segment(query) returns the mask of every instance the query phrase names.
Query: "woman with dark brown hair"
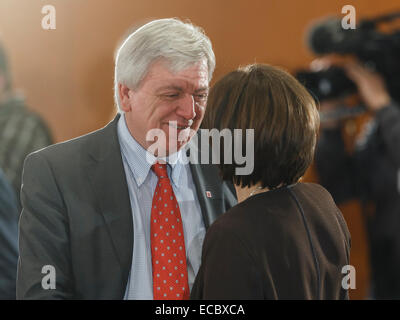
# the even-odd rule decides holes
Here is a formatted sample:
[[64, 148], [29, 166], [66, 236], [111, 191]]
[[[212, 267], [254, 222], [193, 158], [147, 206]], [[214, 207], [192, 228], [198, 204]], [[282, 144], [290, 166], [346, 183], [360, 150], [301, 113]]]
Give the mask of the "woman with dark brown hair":
[[[348, 299], [348, 292], [342, 286], [342, 267], [349, 265], [350, 235], [342, 215], [328, 192], [321, 185], [299, 182], [313, 158], [319, 124], [319, 116], [313, 99], [302, 85], [288, 73], [272, 66], [256, 64], [231, 72], [216, 83], [210, 92], [206, 115], [202, 125], [205, 129], [254, 129], [254, 169], [250, 175], [236, 175], [237, 163], [222, 160], [220, 167], [223, 178], [235, 184], [239, 203], [214, 222], [207, 232], [203, 246], [202, 263], [191, 293], [191, 299]], [[231, 151], [237, 147], [236, 142], [230, 144]], [[243, 139], [242, 144], [246, 144], [246, 135]]]

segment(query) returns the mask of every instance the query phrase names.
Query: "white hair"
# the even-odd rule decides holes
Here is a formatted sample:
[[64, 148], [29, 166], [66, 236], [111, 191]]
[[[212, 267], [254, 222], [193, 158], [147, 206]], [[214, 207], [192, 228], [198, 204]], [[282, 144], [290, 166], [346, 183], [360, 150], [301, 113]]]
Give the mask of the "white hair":
[[209, 82], [211, 81], [212, 75], [215, 68], [215, 57], [210, 40], [201, 28], [190, 23], [185, 23], [175, 18], [154, 20], [144, 25], [129, 35], [119, 48], [116, 55], [115, 62], [114, 87], [114, 99], [119, 112], [122, 112], [119, 99], [118, 84], [122, 84], [134, 90], [139, 87], [140, 83], [146, 75], [152, 63], [161, 58], [167, 61], [172, 72], [178, 72], [204, 59], [207, 60]]

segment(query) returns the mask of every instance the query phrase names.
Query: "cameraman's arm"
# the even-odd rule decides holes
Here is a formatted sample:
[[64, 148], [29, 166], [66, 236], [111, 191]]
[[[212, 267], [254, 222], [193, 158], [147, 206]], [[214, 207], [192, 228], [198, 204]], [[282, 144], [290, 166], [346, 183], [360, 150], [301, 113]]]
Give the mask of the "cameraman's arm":
[[382, 77], [378, 74], [367, 69], [357, 64], [346, 65], [347, 75], [357, 84], [360, 96], [362, 97], [368, 108], [376, 114], [376, 120], [384, 143], [388, 153], [396, 164], [398, 166], [400, 166], [400, 108], [391, 100]]

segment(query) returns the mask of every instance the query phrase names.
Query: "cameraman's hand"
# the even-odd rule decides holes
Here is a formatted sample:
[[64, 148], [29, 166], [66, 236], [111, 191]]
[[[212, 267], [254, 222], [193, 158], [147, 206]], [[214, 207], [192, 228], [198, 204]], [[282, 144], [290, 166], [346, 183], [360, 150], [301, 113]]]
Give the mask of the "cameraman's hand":
[[386, 89], [385, 84], [382, 77], [377, 73], [373, 72], [358, 64], [348, 64], [344, 67], [349, 78], [354, 81], [358, 88], [359, 93], [364, 101], [368, 108], [373, 111], [377, 111], [381, 109], [390, 103], [391, 98]]

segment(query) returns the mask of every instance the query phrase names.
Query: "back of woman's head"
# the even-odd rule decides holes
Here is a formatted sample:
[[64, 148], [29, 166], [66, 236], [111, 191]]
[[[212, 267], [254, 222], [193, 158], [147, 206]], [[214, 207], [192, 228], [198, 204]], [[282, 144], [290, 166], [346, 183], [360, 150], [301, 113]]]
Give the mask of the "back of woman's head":
[[[260, 183], [265, 187], [273, 189], [282, 184], [287, 185], [297, 182], [303, 175], [311, 163], [313, 158], [319, 124], [319, 117], [314, 100], [304, 87], [293, 77], [281, 69], [267, 65], [254, 64], [229, 73], [217, 82], [210, 91], [206, 113], [202, 128], [222, 130], [226, 128], [231, 130], [238, 129], [243, 129], [241, 150], [245, 150], [246, 138], [245, 129], [254, 129], [254, 171], [248, 175], [235, 175], [235, 169], [240, 166], [233, 160], [233, 164], [224, 164], [223, 158], [220, 166], [223, 178], [243, 187]], [[236, 141], [229, 147], [234, 148], [238, 146]]]

